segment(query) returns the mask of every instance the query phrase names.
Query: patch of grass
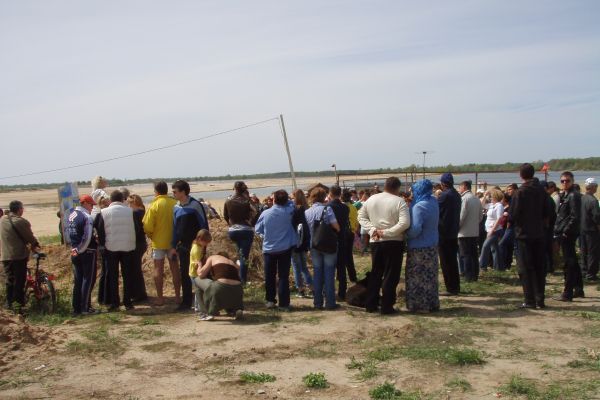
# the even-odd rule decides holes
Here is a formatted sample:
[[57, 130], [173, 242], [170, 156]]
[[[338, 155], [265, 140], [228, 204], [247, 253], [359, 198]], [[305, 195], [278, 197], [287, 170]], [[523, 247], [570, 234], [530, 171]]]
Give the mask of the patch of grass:
[[34, 324], [53, 326], [59, 325], [72, 318], [71, 291], [56, 290], [57, 301], [55, 312], [51, 314], [45, 314], [35, 307], [31, 307], [26, 317], [28, 322]]
[[141, 325], [147, 326], [150, 325], [159, 325], [160, 323], [157, 319], [153, 318], [146, 318], [141, 321]]
[[500, 387], [500, 393], [504, 395], [515, 396], [523, 396], [528, 400], [586, 400], [594, 398], [600, 388], [600, 379], [589, 379], [577, 381], [573, 380], [567, 381], [554, 382], [548, 385], [544, 384], [541, 389], [536, 384], [534, 380], [523, 378], [517, 375], [513, 375], [508, 383]]
[[423, 399], [423, 395], [420, 391], [412, 392], [403, 392], [399, 390], [392, 384], [388, 382], [386, 382], [370, 390], [369, 394], [372, 400], [419, 400]]
[[576, 369], [587, 369], [596, 371], [600, 371], [600, 353], [596, 353], [595, 351], [591, 350], [583, 350], [579, 352], [582, 354], [583, 359], [573, 360], [567, 363], [568, 367]]
[[307, 388], [323, 389], [329, 387], [329, 384], [324, 373], [321, 372], [317, 373], [310, 373], [302, 378], [303, 382]]
[[244, 287], [244, 302], [249, 304], [254, 303], [258, 303], [262, 304], [265, 300], [265, 290], [264, 285], [251, 283]]
[[241, 382], [248, 383], [259, 383], [274, 382], [276, 379], [276, 377], [272, 375], [264, 373], [259, 373], [249, 372], [245, 371], [245, 372], [240, 373], [239, 378]]
[[96, 355], [100, 355], [104, 357], [115, 357], [125, 353], [125, 345], [123, 340], [119, 337], [111, 334], [107, 326], [101, 326], [89, 331], [85, 332], [82, 334], [86, 340], [84, 341], [75, 340], [67, 343], [67, 351], [73, 354], [85, 356]]
[[38, 237], [38, 240], [41, 245], [61, 244], [61, 238], [60, 234], [56, 234], [54, 235], [46, 235]]
[[130, 338], [137, 339], [150, 339], [160, 337], [166, 334], [164, 331], [156, 329], [145, 329], [137, 327], [133, 327], [124, 331], [123, 334]]
[[367, 358], [381, 362], [388, 361], [395, 358], [398, 358], [398, 353], [399, 349], [395, 346], [384, 346], [372, 351], [368, 353]]
[[356, 374], [356, 378], [361, 381], [365, 381], [373, 378], [379, 375], [379, 371], [376, 364], [373, 360], [358, 361], [352, 356], [350, 363], [346, 364], [346, 368], [353, 370], [358, 370], [358, 373]]
[[508, 383], [500, 387], [500, 393], [505, 395], [518, 396], [526, 396], [527, 399], [535, 399], [539, 397], [540, 393], [535, 384], [534, 380], [527, 379], [517, 375], [512, 375]]
[[291, 322], [302, 324], [317, 325], [321, 322], [323, 318], [322, 316], [314, 315], [309, 315], [301, 317], [291, 320]]
[[446, 386], [450, 388], [457, 389], [461, 390], [462, 392], [466, 392], [472, 389], [472, 385], [465, 379], [456, 377], [452, 379], [446, 383]]
[[442, 347], [430, 346], [414, 346], [412, 347], [406, 347], [399, 350], [399, 354], [404, 357], [414, 360], [423, 360], [423, 359], [441, 362], [452, 365], [477, 365], [485, 363], [484, 354], [478, 350], [469, 348]]
[[303, 355], [308, 358], [327, 358], [335, 356], [338, 354], [337, 344], [326, 340], [325, 341], [314, 343], [307, 347], [302, 350]]
[[160, 342], [144, 345], [141, 346], [142, 349], [149, 352], [158, 352], [167, 351], [168, 349], [173, 347], [177, 345], [174, 341], [163, 341], [165, 342]]
[[371, 399], [378, 400], [395, 400], [400, 399], [400, 396], [402, 396], [402, 392], [395, 387], [392, 383], [386, 382], [368, 391]]

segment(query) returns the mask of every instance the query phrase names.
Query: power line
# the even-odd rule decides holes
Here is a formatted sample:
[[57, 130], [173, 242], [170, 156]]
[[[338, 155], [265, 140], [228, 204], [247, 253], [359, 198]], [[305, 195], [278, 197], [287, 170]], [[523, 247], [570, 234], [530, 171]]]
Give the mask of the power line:
[[46, 170], [38, 171], [22, 174], [10, 176], [0, 177], [0, 180], [23, 177], [42, 174], [61, 171], [70, 169], [99, 164], [131, 157], [142, 155], [191, 143], [207, 139], [218, 136], [229, 134], [240, 130], [259, 125], [275, 120], [279, 120], [279, 117], [276, 117], [264, 120], [221, 132], [216, 133], [202, 137], [188, 140], [172, 144], [146, 150], [139, 152], [113, 157], [106, 159], [90, 162], [72, 165], [70, 166]]

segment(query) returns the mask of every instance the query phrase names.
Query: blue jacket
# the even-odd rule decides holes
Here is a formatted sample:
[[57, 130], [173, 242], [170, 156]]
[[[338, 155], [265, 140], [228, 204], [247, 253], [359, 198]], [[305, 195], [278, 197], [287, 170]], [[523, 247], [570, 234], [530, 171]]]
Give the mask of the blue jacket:
[[292, 220], [295, 209], [293, 203], [289, 202], [286, 206], [274, 205], [270, 208], [262, 212], [256, 224], [255, 229], [256, 233], [263, 236], [263, 253], [278, 253], [286, 251], [297, 245], [297, 235], [293, 225]]
[[418, 203], [410, 207], [411, 215], [411, 225], [407, 233], [407, 245], [409, 249], [425, 248], [437, 246], [439, 237], [438, 232], [438, 225], [440, 212], [438, 204], [435, 198], [431, 197]]
[[89, 213], [83, 208], [78, 206], [68, 215], [66, 229], [71, 244], [71, 248], [76, 249], [79, 254], [83, 253], [88, 249], [96, 249], [97, 245], [95, 240], [93, 237], [93, 220]]
[[170, 247], [175, 248], [180, 245], [190, 250], [193, 241], [196, 237], [199, 230], [204, 229], [209, 229], [208, 221], [205, 212], [204, 208], [197, 200], [190, 196], [187, 203], [183, 204], [178, 203], [174, 208], [173, 235]]
[[459, 230], [460, 223], [461, 197], [459, 193], [453, 187], [443, 191], [438, 198], [439, 212], [439, 237], [441, 240], [446, 239], [457, 239]]

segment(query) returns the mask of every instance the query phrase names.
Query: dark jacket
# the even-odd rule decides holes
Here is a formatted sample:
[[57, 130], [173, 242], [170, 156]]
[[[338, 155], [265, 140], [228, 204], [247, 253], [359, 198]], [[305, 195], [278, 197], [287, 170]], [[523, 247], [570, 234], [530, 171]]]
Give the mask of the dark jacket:
[[550, 204], [548, 201], [549, 196], [541, 185], [537, 182], [533, 180], [528, 180], [522, 184], [518, 190], [513, 195], [510, 208], [510, 220], [515, 232], [515, 238], [522, 240], [534, 240], [544, 238], [544, 227], [548, 225], [550, 216]]
[[204, 208], [197, 200], [190, 196], [186, 204], [177, 204], [174, 209], [174, 222], [173, 237], [171, 243], [171, 248], [176, 248], [180, 245], [190, 251], [193, 240], [197, 237], [196, 236], [199, 230], [204, 229], [209, 229], [208, 221]]
[[235, 224], [250, 226], [254, 226], [253, 221], [257, 211], [248, 198], [243, 196], [235, 195], [225, 202], [223, 213], [224, 218], [229, 225], [237, 225]]
[[146, 236], [144, 232], [143, 223], [143, 218], [145, 213], [145, 209], [135, 209], [133, 212], [135, 233], [136, 239], [136, 248], [135, 250], [142, 253], [146, 251], [147, 247]]
[[457, 239], [460, 225], [460, 213], [462, 200], [460, 195], [452, 186], [451, 188], [444, 190], [440, 195], [438, 199], [439, 211], [439, 216], [438, 231], [440, 240], [445, 239]]
[[298, 226], [302, 224], [302, 241], [299, 246], [294, 247], [294, 251], [299, 252], [304, 252], [310, 250], [310, 230], [306, 218], [305, 213], [305, 209], [302, 207], [296, 207], [292, 219], [292, 223], [296, 232], [298, 232]]
[[557, 219], [555, 224], [554, 233], [555, 237], [566, 236], [571, 239], [578, 237], [580, 233], [581, 211], [581, 194], [571, 189], [571, 191], [561, 193], [559, 206], [557, 214]]
[[340, 227], [340, 231], [338, 236], [339, 240], [344, 240], [346, 233], [350, 231], [349, 218], [349, 210], [347, 206], [338, 199], [334, 199], [327, 204], [333, 211], [337, 221]]
[[582, 196], [581, 203], [581, 232], [600, 232], [600, 206], [598, 200], [595, 196], [586, 193]]

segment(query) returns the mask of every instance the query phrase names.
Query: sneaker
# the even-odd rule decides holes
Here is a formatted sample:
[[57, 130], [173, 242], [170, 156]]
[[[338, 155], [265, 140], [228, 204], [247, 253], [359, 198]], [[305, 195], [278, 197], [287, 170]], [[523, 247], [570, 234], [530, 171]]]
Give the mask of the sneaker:
[[243, 319], [243, 310], [239, 309], [237, 310], [236, 311], [234, 317], [235, 320], [239, 320]]
[[191, 306], [189, 305], [184, 304], [180, 304], [175, 310], [177, 312], [187, 312], [191, 311]]
[[95, 309], [91, 307], [86, 311], [82, 313], [88, 315], [93, 315], [101, 313], [100, 312], [100, 311]]
[[563, 295], [555, 297], [553, 297], [553, 300], [557, 301], [566, 302], [571, 302], [572, 300], [572, 298], [569, 298]]
[[585, 298], [584, 290], [582, 289], [577, 289], [574, 291], [573, 298]]
[[285, 307], [278, 307], [278, 310], [282, 312], [291, 312], [291, 307], [289, 306]]
[[268, 301], [265, 305], [267, 309], [272, 309], [276, 308], [276, 304], [274, 302]]
[[200, 316], [200, 321], [210, 321], [214, 320], [214, 316], [205, 314]]

